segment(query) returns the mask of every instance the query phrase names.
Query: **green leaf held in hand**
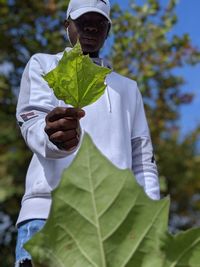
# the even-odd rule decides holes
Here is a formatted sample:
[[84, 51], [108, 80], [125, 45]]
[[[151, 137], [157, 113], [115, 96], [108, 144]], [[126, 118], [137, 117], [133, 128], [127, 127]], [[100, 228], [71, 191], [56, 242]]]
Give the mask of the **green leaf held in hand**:
[[76, 108], [81, 108], [90, 104], [94, 102], [99, 99], [104, 92], [106, 87], [105, 82], [106, 75], [112, 71], [107, 68], [99, 66], [93, 63], [89, 56], [90, 55], [83, 55], [81, 48], [80, 43], [77, 43], [73, 49], [68, 52], [64, 52], [63, 56], [59, 62], [56, 68], [51, 71], [42, 77], [49, 83], [47, 84], [53, 89], [57, 98], [63, 100], [67, 104], [71, 105]]
[[167, 233], [169, 202], [168, 198], [158, 201], [154, 201], [148, 198], [141, 187], [137, 183], [131, 171], [118, 169], [100, 153], [93, 143], [89, 136], [85, 133], [81, 147], [76, 157], [70, 167], [65, 170], [59, 186], [52, 194], [52, 205], [49, 217], [43, 229], [32, 238], [24, 247], [31, 253], [35, 267], [43, 266], [48, 267], [158, 267], [198, 267], [200, 260], [200, 229], [194, 229], [174, 237]]

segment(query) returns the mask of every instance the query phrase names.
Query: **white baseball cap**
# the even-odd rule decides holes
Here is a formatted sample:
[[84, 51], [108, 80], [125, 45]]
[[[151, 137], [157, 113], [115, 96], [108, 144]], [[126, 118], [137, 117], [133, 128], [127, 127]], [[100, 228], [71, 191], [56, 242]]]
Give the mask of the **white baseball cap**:
[[107, 18], [110, 22], [111, 24], [110, 13], [110, 4], [109, 0], [71, 0], [69, 3], [67, 11], [66, 19], [68, 19], [70, 17], [74, 20], [81, 16], [82, 15], [89, 12], [96, 12], [101, 14]]

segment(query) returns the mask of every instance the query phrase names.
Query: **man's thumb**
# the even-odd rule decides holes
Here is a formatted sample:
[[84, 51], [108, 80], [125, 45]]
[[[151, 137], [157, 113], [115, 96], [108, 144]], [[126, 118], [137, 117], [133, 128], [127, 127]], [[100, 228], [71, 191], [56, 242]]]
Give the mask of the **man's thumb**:
[[77, 113], [78, 119], [80, 119], [84, 117], [85, 115], [85, 111], [83, 109], [79, 109]]

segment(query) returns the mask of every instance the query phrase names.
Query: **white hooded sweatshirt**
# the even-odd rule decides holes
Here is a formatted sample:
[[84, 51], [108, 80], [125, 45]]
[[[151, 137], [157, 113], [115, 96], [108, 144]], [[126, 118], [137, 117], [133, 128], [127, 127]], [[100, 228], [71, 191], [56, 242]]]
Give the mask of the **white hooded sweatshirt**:
[[[112, 71], [105, 80], [107, 86], [104, 94], [94, 103], [84, 108], [86, 115], [80, 121], [82, 137], [85, 131], [91, 136], [93, 141], [99, 150], [115, 165], [121, 169], [132, 169], [138, 183], [142, 186], [149, 197], [156, 200], [160, 198], [157, 170], [153, 155], [153, 151], [141, 95], [137, 87], [136, 82], [120, 75]], [[28, 169], [26, 179], [26, 187], [25, 194], [22, 200], [22, 205], [17, 224], [25, 220], [32, 219], [47, 219], [51, 204], [51, 191], [56, 188], [59, 182], [63, 171], [73, 160], [81, 143], [75, 150], [68, 152], [59, 149], [49, 140], [47, 135], [44, 130], [45, 124], [45, 118], [48, 113], [56, 107], [64, 107], [68, 106], [62, 101], [57, 99], [52, 90], [41, 76], [55, 68], [64, 53], [60, 53], [55, 55], [45, 54], [36, 54], [31, 58], [26, 67], [22, 77], [20, 91], [17, 108], [17, 119], [21, 129], [22, 134], [28, 146], [33, 151], [33, 156]], [[103, 65], [104, 61], [97, 59]], [[69, 51], [69, 47], [64, 50]]]

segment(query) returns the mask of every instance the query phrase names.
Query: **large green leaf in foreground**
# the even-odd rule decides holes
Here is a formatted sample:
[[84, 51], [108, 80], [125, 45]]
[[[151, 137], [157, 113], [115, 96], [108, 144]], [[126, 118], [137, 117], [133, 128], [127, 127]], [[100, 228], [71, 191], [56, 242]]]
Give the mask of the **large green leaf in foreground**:
[[150, 200], [145, 194], [142, 189], [136, 182], [130, 170], [121, 170], [112, 165], [97, 149], [92, 142], [89, 136], [85, 134], [79, 153], [69, 168], [65, 170], [60, 185], [52, 194], [53, 200], [49, 218], [44, 228], [31, 239], [25, 246], [32, 256], [36, 267], [42, 266], [51, 267], [168, 267], [200, 267], [200, 229], [194, 229], [173, 237], [167, 233], [167, 227], [169, 203], [169, 199], [165, 199], [158, 201]]
[[57, 98], [63, 100], [67, 104], [69, 104], [77, 108], [77, 107], [81, 108], [90, 104], [96, 101], [104, 92], [106, 87], [105, 82], [106, 75], [112, 71], [110, 69], [96, 65], [92, 61], [89, 57], [89, 55], [83, 55], [80, 44], [78, 43], [73, 49], [68, 52], [64, 52], [63, 56], [59, 62], [56, 68], [44, 75], [44, 79], [48, 82], [49, 86], [53, 89], [55, 94]]

